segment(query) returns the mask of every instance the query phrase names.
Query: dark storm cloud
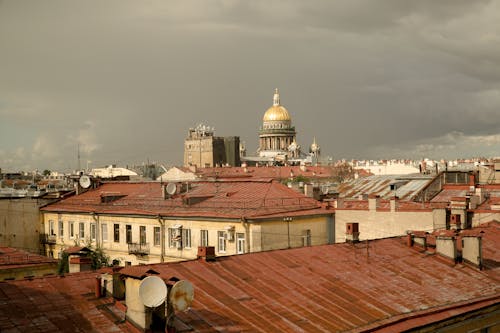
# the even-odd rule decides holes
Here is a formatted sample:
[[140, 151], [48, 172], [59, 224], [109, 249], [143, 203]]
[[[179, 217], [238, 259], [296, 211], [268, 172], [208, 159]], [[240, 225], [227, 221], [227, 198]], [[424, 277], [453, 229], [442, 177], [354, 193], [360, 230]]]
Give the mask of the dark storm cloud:
[[324, 154], [338, 158], [451, 157], [490, 154], [500, 151], [498, 136], [500, 132], [500, 5], [492, 1], [350, 1], [96, 1], [90, 2], [46, 1], [0, 1], [0, 167], [10, 169], [48, 168], [64, 170], [76, 167], [76, 147], [80, 144], [83, 159], [95, 167], [108, 163], [131, 164], [151, 159], [167, 164], [181, 164], [184, 138], [188, 128], [202, 122], [215, 126], [217, 135], [239, 135], [251, 152], [256, 149], [258, 128], [264, 112], [270, 106], [274, 87], [280, 88], [283, 103], [291, 113], [300, 143], [305, 149], [316, 135]]

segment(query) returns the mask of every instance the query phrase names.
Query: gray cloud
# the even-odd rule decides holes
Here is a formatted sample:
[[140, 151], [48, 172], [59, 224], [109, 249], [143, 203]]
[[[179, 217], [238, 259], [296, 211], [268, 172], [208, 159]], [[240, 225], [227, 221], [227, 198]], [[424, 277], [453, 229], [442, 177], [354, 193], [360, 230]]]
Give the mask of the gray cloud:
[[5, 1], [0, 3], [0, 164], [3, 169], [44, 168], [65, 170], [75, 168], [77, 147], [80, 142], [82, 159], [97, 167], [110, 163], [131, 164], [151, 159], [167, 164], [181, 164], [183, 140], [189, 127], [201, 122], [214, 126], [218, 135], [239, 135], [251, 151], [257, 148], [257, 133], [263, 114], [271, 103], [273, 88], [280, 87], [283, 103], [291, 113], [301, 146], [306, 147], [315, 135], [325, 154], [339, 158], [442, 157], [470, 156], [498, 151], [495, 141], [500, 129], [500, 3], [493, 1], [307, 1], [105, 1], [68, 2], [52, 0], [43, 2]]

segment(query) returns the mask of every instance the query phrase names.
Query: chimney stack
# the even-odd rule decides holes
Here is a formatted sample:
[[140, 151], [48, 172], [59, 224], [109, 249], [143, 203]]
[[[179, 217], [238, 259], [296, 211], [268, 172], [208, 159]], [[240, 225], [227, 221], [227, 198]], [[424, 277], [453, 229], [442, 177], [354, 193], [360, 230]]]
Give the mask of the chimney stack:
[[346, 223], [346, 242], [352, 243], [356, 243], [359, 242], [359, 223], [355, 222], [351, 223]]
[[446, 230], [436, 233], [436, 252], [437, 253], [452, 260], [455, 263], [459, 262], [458, 252], [456, 240], [457, 240], [456, 233], [451, 230]]

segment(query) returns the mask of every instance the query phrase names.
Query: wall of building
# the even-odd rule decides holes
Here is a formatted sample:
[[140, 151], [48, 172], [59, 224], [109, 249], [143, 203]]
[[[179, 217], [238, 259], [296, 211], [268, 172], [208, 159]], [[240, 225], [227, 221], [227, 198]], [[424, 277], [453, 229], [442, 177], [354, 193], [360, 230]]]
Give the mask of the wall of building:
[[359, 222], [359, 240], [384, 238], [405, 235], [407, 230], [412, 230], [433, 231], [438, 225], [445, 225], [445, 210], [437, 210], [431, 211], [427, 210], [417, 211], [397, 211], [393, 212], [387, 211], [351, 210], [345, 209], [337, 209], [335, 213], [335, 243], [345, 242], [346, 223]]
[[278, 249], [292, 248], [297, 247], [328, 244], [328, 231], [332, 232], [334, 228], [329, 228], [328, 223], [333, 223], [326, 215], [321, 217], [299, 218], [294, 218], [290, 221], [286, 221], [282, 219], [275, 221], [264, 222], [261, 227], [263, 248], [264, 251]]
[[[288, 225], [280, 218], [259, 222], [243, 223], [239, 220], [228, 220], [224, 221], [193, 219], [162, 219], [147, 217], [80, 214], [61, 214], [46, 212], [43, 216], [45, 233], [50, 234], [50, 222], [53, 221], [56, 244], [47, 246], [55, 258], [59, 257], [66, 247], [77, 245], [82, 245], [102, 248], [111, 261], [116, 260], [121, 265], [132, 265], [161, 262], [162, 256], [162, 240], [164, 245], [164, 261], [173, 261], [185, 259], [193, 259], [197, 257], [198, 246], [205, 245], [214, 247], [217, 256], [224, 256], [266, 250], [288, 248]], [[333, 237], [328, 238], [328, 230], [333, 231], [333, 221], [326, 216], [318, 217], [308, 217], [296, 218], [290, 223], [291, 247], [303, 246], [305, 230], [310, 230], [311, 245], [325, 244]], [[140, 226], [145, 227], [146, 243], [148, 243], [149, 255], [142, 255], [129, 254], [129, 247], [126, 237], [126, 225], [131, 225], [132, 243], [140, 243]], [[181, 225], [182, 246], [169, 240], [170, 234], [175, 234]], [[160, 235], [160, 243], [154, 244], [154, 229], [159, 227]], [[114, 225], [119, 225], [119, 242], [114, 241]], [[90, 233], [92, 224], [96, 225], [96, 237], [92, 240]], [[208, 244], [202, 244], [202, 229], [208, 237]], [[84, 238], [80, 234], [80, 222], [84, 225]], [[61, 237], [58, 222], [62, 221], [63, 229]], [[74, 225], [73, 238], [70, 234], [70, 223]], [[106, 224], [107, 238], [103, 236], [102, 229]]]
[[24, 279], [28, 277], [41, 277], [49, 275], [53, 275], [57, 274], [57, 263], [43, 263], [45, 264], [40, 264], [29, 266], [23, 267], [19, 267], [7, 269], [0, 269], [0, 281], [15, 279], [16, 280]]
[[186, 139], [184, 146], [184, 166], [197, 165], [195, 166], [201, 167], [210, 166], [210, 167], [214, 166], [214, 162], [213, 157], [214, 157], [213, 136], [206, 136], [193, 139]]
[[39, 236], [41, 228], [41, 223], [39, 211], [39, 207], [49, 202], [49, 200], [28, 198], [20, 198], [18, 199], [0, 199], [0, 245], [22, 249], [39, 254], [40, 246]]

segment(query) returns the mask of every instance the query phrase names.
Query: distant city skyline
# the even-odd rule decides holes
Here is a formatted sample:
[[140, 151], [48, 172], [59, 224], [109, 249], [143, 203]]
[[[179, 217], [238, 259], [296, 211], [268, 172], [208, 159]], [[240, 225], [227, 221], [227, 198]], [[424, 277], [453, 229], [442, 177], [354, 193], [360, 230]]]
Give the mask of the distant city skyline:
[[406, 2], [393, 0], [372, 1], [147, 1], [24, 1], [0, 0], [0, 169], [7, 171], [43, 169], [70, 171], [78, 167], [77, 151], [80, 145], [81, 167], [102, 167], [109, 164], [130, 165], [149, 160], [168, 165], [182, 165], [184, 140], [189, 128], [201, 123], [215, 127], [215, 134], [221, 136], [239, 136], [250, 154], [255, 152], [259, 143], [258, 133], [264, 113], [272, 104], [274, 88], [279, 88], [282, 104], [289, 112], [297, 132], [297, 142], [307, 151], [314, 138], [321, 147], [321, 155], [338, 159], [445, 158], [500, 156], [500, 2], [459, 0]]

